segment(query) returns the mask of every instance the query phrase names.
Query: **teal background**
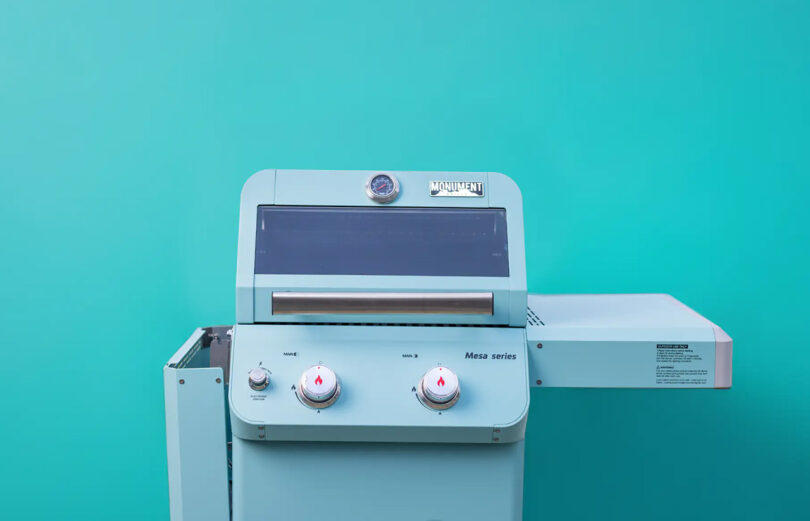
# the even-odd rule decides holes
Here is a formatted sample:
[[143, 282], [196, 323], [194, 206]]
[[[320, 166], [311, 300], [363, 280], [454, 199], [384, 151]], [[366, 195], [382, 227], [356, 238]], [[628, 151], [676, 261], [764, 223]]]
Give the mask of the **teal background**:
[[808, 519], [810, 515], [810, 350], [807, 346], [809, 233], [810, 3], [782, 1], [471, 1], [357, 2], [353, 1], [145, 2], [3, 2], [0, 6], [0, 297], [0, 389], [2, 396], [0, 519], [168, 519], [161, 366], [196, 326], [232, 322], [239, 190], [249, 175], [262, 168], [496, 170], [516, 178], [524, 193], [530, 291], [537, 292], [669, 292], [722, 326], [735, 339], [734, 386], [731, 391], [534, 390], [527, 445], [525, 519]]

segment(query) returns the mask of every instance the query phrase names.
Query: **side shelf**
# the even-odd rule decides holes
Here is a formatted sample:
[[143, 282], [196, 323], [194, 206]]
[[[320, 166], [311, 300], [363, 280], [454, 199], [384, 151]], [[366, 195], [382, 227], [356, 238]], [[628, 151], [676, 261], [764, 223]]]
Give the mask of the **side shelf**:
[[229, 327], [198, 328], [168, 362], [164, 368], [164, 383], [170, 511], [171, 521], [226, 521], [230, 519], [227, 431], [227, 411], [226, 390], [231, 339]]
[[618, 294], [614, 295], [528, 295], [527, 337], [530, 374], [530, 382], [533, 387], [654, 388], [730, 388], [732, 381], [732, 339], [720, 328], [671, 296], [663, 294]]

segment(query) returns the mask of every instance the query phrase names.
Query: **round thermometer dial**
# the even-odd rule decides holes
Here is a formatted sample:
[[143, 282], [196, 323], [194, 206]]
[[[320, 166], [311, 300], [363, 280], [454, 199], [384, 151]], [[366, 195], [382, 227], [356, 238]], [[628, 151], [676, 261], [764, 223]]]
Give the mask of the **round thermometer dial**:
[[399, 195], [399, 184], [396, 178], [391, 175], [385, 174], [375, 174], [368, 179], [366, 186], [366, 191], [368, 196], [374, 201], [382, 203], [387, 203], [392, 201]]

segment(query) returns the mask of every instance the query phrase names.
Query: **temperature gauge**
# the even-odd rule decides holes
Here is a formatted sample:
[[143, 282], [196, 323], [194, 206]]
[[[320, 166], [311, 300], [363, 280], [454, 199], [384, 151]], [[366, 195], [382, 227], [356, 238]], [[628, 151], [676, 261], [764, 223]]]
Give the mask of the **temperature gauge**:
[[399, 184], [396, 178], [387, 174], [375, 174], [369, 178], [366, 184], [366, 192], [369, 197], [376, 202], [385, 203], [393, 201], [399, 195]]

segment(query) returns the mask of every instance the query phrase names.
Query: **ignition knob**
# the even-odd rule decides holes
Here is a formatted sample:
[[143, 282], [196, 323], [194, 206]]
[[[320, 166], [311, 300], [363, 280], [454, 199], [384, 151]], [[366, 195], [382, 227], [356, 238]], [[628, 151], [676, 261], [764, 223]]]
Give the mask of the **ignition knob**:
[[425, 406], [435, 409], [447, 409], [453, 406], [458, 400], [460, 393], [459, 379], [455, 373], [446, 367], [439, 366], [431, 369], [423, 376], [417, 389], [417, 395]]
[[340, 393], [340, 386], [336, 374], [326, 366], [320, 365], [309, 367], [301, 376], [298, 387], [296, 391], [301, 401], [306, 405], [316, 408], [323, 408], [328, 407], [336, 401]]
[[259, 391], [265, 389], [269, 384], [269, 376], [266, 370], [262, 368], [258, 367], [253, 369], [249, 373], [248, 378], [248, 382], [251, 389]]

